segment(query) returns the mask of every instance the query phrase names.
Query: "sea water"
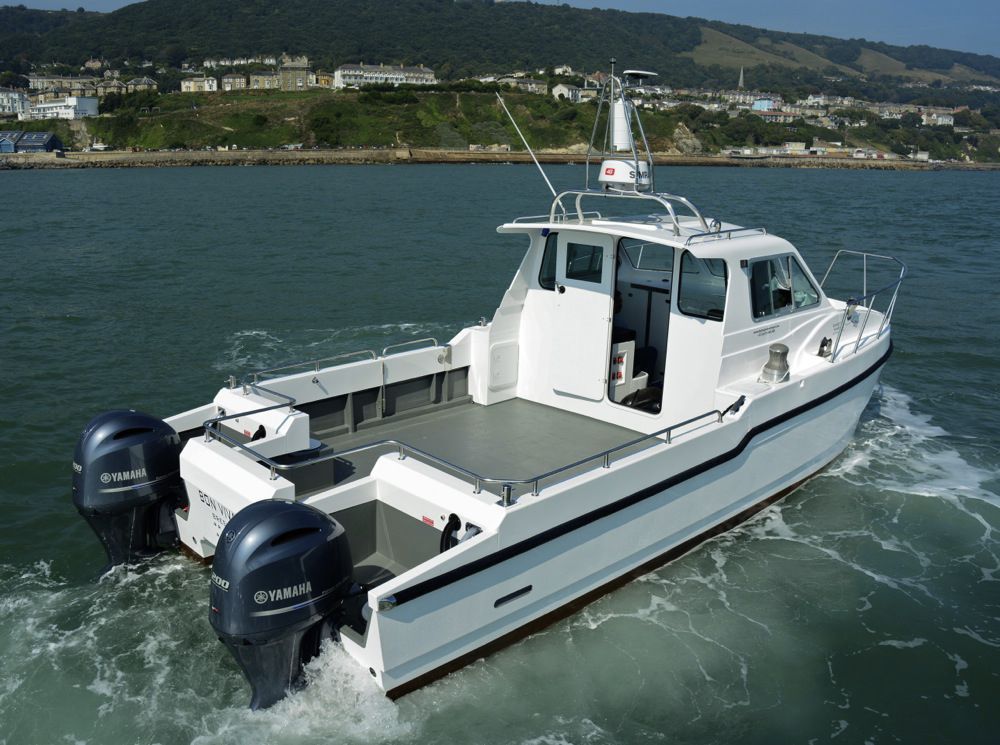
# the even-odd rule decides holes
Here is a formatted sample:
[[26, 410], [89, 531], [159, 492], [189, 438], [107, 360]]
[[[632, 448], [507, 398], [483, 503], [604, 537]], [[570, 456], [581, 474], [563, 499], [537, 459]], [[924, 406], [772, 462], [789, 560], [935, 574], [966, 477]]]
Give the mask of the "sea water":
[[[710, 216], [767, 229], [793, 241], [818, 275], [839, 248], [895, 254], [910, 266], [893, 322], [895, 352], [847, 450], [821, 475], [745, 524], [521, 642], [394, 703], [384, 698], [366, 673], [333, 643], [308, 667], [308, 688], [265, 712], [249, 712], [249, 688], [208, 624], [208, 570], [175, 553], [94, 581], [104, 553], [70, 503], [71, 456], [76, 437], [92, 414], [127, 406], [165, 416], [206, 402], [229, 374], [430, 336], [446, 341], [459, 328], [491, 315], [523, 254], [525, 238], [496, 235], [494, 226], [515, 216], [548, 210], [545, 184], [529, 166], [227, 168], [0, 173], [5, 202], [0, 237], [0, 743], [527, 743], [722, 743], [901, 742], [996, 743], [1000, 734], [1000, 428], [997, 422], [1000, 249], [1000, 173], [823, 171], [754, 169], [659, 169], [659, 189], [687, 195]], [[578, 186], [581, 166], [548, 169], [558, 188]]]

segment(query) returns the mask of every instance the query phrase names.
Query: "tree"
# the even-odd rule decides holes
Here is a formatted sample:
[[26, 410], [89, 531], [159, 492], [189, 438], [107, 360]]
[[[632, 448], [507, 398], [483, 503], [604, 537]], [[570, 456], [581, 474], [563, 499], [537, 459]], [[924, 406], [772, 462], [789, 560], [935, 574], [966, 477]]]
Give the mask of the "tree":
[[5, 87], [19, 89], [25, 89], [29, 88], [29, 80], [24, 76], [11, 71], [7, 71], [0, 73], [0, 87]]

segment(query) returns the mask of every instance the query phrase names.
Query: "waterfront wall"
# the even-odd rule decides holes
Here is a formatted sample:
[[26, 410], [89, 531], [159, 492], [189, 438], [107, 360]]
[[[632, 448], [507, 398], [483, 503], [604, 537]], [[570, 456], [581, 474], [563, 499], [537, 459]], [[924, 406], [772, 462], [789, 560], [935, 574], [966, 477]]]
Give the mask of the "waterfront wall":
[[[104, 152], [30, 153], [0, 155], [0, 168], [14, 169], [56, 168], [60, 169], [89, 168], [223, 166], [424, 163], [530, 163], [532, 158], [525, 152], [473, 152], [458, 150], [396, 148], [392, 149], [324, 150], [266, 150], [147, 152], [114, 151]], [[928, 170], [942, 168], [969, 170], [1000, 170], [1000, 164], [950, 163], [932, 163], [898, 160], [881, 160], [823, 157], [773, 156], [761, 158], [743, 158], [718, 155], [690, 155], [656, 154], [656, 165], [707, 166], [833, 168], [892, 170]], [[541, 151], [536, 154], [541, 163], [583, 163], [586, 155], [579, 153]]]

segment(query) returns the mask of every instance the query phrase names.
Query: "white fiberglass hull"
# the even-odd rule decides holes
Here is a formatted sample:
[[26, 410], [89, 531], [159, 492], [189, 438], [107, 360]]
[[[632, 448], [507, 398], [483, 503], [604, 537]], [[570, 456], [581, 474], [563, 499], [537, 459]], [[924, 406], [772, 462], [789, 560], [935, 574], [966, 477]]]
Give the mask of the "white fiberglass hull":
[[836, 458], [848, 444], [875, 387], [887, 355], [849, 384], [803, 412], [749, 434], [738, 454], [718, 454], [694, 474], [665, 475], [666, 488], [651, 492], [648, 487], [633, 504], [547, 540], [544, 530], [529, 550], [518, 550], [521, 545], [499, 548], [513, 555], [391, 608], [373, 612], [364, 646], [349, 638], [342, 639], [345, 647], [363, 666], [370, 668], [379, 685], [392, 697], [400, 696], [565, 616], [630, 579], [680, 555], [701, 542], [736, 525], [801, 484]]

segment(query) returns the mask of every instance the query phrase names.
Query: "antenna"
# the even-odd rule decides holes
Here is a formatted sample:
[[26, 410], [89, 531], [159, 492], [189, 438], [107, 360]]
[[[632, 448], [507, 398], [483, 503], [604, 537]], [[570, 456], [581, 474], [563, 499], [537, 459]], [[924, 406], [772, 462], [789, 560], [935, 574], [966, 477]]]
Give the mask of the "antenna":
[[513, 117], [506, 106], [499, 92], [496, 95], [502, 107], [512, 123], [516, 131], [530, 155], [541, 175], [555, 199], [558, 195], [544, 171]]

